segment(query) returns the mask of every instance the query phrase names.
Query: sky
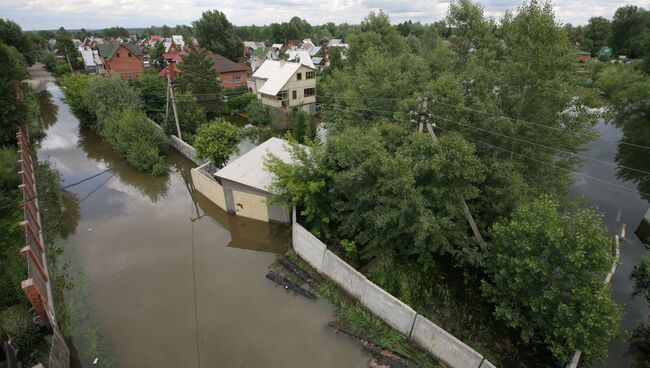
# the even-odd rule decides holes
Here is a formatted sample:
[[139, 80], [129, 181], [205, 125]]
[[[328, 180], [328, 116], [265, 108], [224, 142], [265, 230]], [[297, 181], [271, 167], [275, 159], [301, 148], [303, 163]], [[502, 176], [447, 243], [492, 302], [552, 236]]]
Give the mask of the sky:
[[[372, 10], [383, 9], [389, 14], [393, 23], [409, 20], [427, 22], [444, 19], [450, 1], [430, 0], [227, 0], [0, 0], [0, 18], [8, 18], [18, 23], [25, 30], [56, 29], [62, 26], [68, 29], [99, 29], [116, 25], [128, 28], [140, 28], [156, 25], [190, 24], [201, 16], [202, 11], [214, 9], [224, 12], [232, 23], [238, 25], [260, 25], [288, 21], [293, 15], [303, 18], [313, 25], [334, 22], [358, 23]], [[650, 8], [650, 0], [554, 0], [553, 4], [557, 19], [560, 23], [585, 24], [591, 16], [602, 16], [610, 20], [618, 7], [629, 4]], [[514, 9], [524, 0], [480, 0], [487, 15], [498, 18], [505, 10]]]

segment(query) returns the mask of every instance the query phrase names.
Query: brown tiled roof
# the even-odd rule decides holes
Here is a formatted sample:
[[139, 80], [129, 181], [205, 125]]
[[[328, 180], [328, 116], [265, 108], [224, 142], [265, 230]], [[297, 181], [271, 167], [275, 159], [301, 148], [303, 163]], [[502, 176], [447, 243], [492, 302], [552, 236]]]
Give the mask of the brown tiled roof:
[[238, 63], [236, 63], [218, 54], [210, 53], [210, 57], [214, 60], [214, 67], [216, 71], [220, 73], [240, 71], [247, 71], [249, 70], [248, 66]]

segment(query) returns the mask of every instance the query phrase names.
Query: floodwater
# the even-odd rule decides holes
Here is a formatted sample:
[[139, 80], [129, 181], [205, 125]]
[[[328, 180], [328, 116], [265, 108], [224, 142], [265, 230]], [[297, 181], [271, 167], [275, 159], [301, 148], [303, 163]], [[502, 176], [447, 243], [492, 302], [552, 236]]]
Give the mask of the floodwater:
[[[648, 304], [640, 297], [631, 298], [633, 283], [629, 276], [642, 255], [647, 252], [635, 232], [643, 217], [650, 207], [650, 196], [641, 194], [635, 191], [650, 193], [650, 177], [643, 173], [625, 168], [631, 168], [650, 172], [650, 151], [633, 145], [650, 145], [650, 126], [645, 122], [621, 121], [616, 124], [601, 122], [597, 127], [600, 133], [599, 139], [587, 145], [585, 155], [604, 161], [616, 163], [617, 168], [593, 161], [588, 161], [579, 169], [582, 174], [632, 189], [632, 191], [590, 179], [577, 177], [577, 181], [573, 188], [574, 193], [583, 196], [604, 214], [604, 220], [612, 236], [620, 233], [625, 226], [625, 238], [621, 245], [621, 254], [620, 263], [611, 281], [614, 301], [624, 306], [622, 328], [629, 332], [633, 331], [641, 321], [648, 320]], [[627, 353], [629, 345], [623, 337], [610, 342], [608, 359], [596, 365], [599, 367], [627, 367], [632, 359]]]
[[[73, 341], [83, 367], [106, 367], [110, 359], [100, 360], [93, 366], [94, 352], [111, 349], [105, 356], [113, 357], [118, 367], [367, 367], [368, 357], [359, 346], [344, 338], [333, 334], [326, 325], [333, 318], [331, 308], [325, 301], [314, 302], [289, 294], [264, 277], [279, 255], [288, 247], [288, 229], [229, 215], [197, 193], [191, 192], [190, 173], [192, 163], [171, 150], [166, 160], [171, 172], [168, 176], [157, 178], [126, 165], [118, 169], [116, 175], [105, 174], [69, 189], [77, 196], [80, 214], [77, 229], [65, 242], [65, 255], [70, 263], [70, 273], [80, 276], [65, 301], [79, 306], [72, 296], [82, 295], [83, 308], [72, 313], [87, 322], [79, 324]], [[114, 165], [120, 161], [111, 148], [92, 132], [79, 128], [77, 120], [62, 100], [62, 92], [56, 84], [50, 83], [39, 99], [45, 110], [43, 114], [51, 125], [38, 153], [39, 159], [51, 161], [61, 174], [64, 186]]]

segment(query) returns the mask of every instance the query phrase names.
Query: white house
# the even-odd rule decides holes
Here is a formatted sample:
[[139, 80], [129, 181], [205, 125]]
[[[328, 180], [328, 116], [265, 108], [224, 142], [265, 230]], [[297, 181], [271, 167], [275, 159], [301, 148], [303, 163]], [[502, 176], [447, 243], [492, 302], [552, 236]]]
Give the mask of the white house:
[[290, 61], [300, 62], [300, 63], [313, 69], [316, 69], [311, 59], [312, 59], [309, 52], [305, 50], [299, 49], [294, 50], [289, 50], [286, 52], [287, 60]]
[[314, 112], [316, 100], [316, 69], [307, 66], [301, 63], [292, 62], [281, 60], [266, 60], [255, 72], [252, 77], [255, 82], [255, 88], [257, 97], [265, 105], [279, 109], [287, 109], [293, 107], [299, 107], [307, 112]]

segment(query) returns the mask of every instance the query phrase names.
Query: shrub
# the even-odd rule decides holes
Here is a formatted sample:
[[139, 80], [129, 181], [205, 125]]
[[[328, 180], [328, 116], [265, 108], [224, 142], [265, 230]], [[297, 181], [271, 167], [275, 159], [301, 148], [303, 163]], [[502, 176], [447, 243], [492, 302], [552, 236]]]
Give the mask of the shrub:
[[214, 120], [198, 128], [195, 138], [196, 157], [200, 159], [208, 159], [218, 167], [224, 166], [231, 154], [238, 152], [238, 145], [240, 138], [237, 128], [228, 122], [221, 120]]
[[167, 171], [162, 169], [164, 162], [160, 155], [160, 151], [165, 149], [167, 142], [164, 133], [142, 112], [131, 109], [113, 112], [105, 121], [100, 134], [113, 148], [119, 155], [127, 159], [129, 163], [140, 170], [146, 171], [150, 171], [156, 175], [161, 175]]
[[104, 121], [110, 116], [113, 111], [119, 111], [128, 109], [137, 110], [141, 109], [142, 103], [138, 92], [130, 87], [121, 77], [117, 76], [103, 78], [93, 78], [88, 85], [86, 93], [84, 96], [84, 103], [97, 119], [92, 128], [101, 133]]
[[316, 137], [316, 122], [313, 116], [301, 110], [298, 110], [292, 113], [292, 121], [291, 125], [290, 132], [294, 139], [300, 143], [305, 143], [305, 141], [313, 141]]
[[63, 87], [64, 93], [64, 100], [70, 107], [75, 116], [80, 120], [82, 124], [91, 124], [95, 121], [95, 117], [90, 108], [86, 105], [86, 101], [84, 97], [93, 78], [92, 76], [81, 74], [68, 74], [61, 78], [60, 82]]
[[268, 107], [264, 105], [261, 101], [255, 99], [249, 102], [246, 112], [250, 121], [254, 125], [259, 126], [263, 126], [271, 123], [272, 119], [270, 115]]
[[251, 101], [255, 100], [256, 98], [255, 94], [251, 93], [246, 93], [232, 97], [230, 97], [227, 103], [228, 108], [233, 112], [241, 112], [246, 110]]

